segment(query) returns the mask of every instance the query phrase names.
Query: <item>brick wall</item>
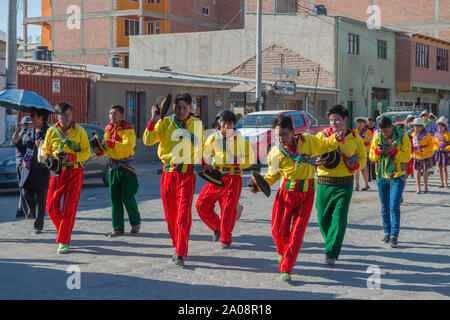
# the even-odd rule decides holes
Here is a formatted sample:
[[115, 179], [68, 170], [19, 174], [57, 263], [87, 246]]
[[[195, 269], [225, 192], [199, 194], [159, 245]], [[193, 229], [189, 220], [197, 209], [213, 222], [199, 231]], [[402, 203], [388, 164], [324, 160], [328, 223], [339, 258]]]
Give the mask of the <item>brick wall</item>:
[[[347, 17], [362, 21], [367, 21], [371, 15], [366, 11], [372, 3], [380, 7], [381, 19], [381, 24], [392, 24], [392, 28], [399, 28], [414, 32], [430, 35], [437, 33], [443, 40], [450, 41], [449, 33], [450, 29], [448, 26], [440, 25], [442, 26], [430, 25], [436, 21], [435, 12], [435, 0], [338, 0], [298, 0], [298, 13], [310, 13], [311, 4], [323, 4], [327, 9], [328, 15], [335, 15]], [[441, 20], [450, 20], [450, 0], [439, 0], [439, 15], [437, 18]], [[273, 0], [263, 0], [263, 12], [268, 13], [273, 13], [272, 6]], [[249, 0], [248, 9], [249, 12], [256, 12], [257, 0]], [[416, 23], [412, 26], [410, 23]]]
[[[297, 85], [311, 86], [315, 86], [317, 77], [318, 64], [301, 56], [294, 51], [277, 45], [273, 45], [263, 50], [262, 60], [263, 62], [262, 79], [266, 81], [272, 81], [281, 80], [281, 76], [273, 73], [274, 68], [281, 67], [281, 61], [283, 59], [282, 68], [300, 69], [300, 77], [289, 77], [283, 76], [283, 80], [291, 80], [295, 81]], [[256, 74], [256, 57], [254, 57], [227, 73], [227, 75], [246, 78], [255, 78]], [[321, 68], [319, 75], [318, 87], [327, 88], [335, 88], [335, 78], [333, 74], [325, 71]]]

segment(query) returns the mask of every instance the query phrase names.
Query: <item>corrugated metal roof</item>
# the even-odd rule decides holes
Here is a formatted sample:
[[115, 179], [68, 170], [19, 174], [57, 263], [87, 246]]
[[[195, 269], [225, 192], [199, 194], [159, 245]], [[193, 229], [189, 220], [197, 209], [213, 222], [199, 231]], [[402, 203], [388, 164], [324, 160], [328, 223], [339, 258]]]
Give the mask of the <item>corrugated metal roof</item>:
[[58, 67], [71, 66], [83, 66], [87, 72], [98, 74], [103, 78], [119, 78], [140, 80], [173, 82], [192, 83], [229, 87], [233, 87], [239, 84], [238, 82], [225, 79], [214, 78], [208, 75], [175, 74], [175, 73], [159, 71], [153, 71], [134, 69], [130, 69], [115, 67], [85, 64], [72, 64], [60, 62], [44, 61], [25, 59], [18, 59], [18, 62], [27, 62], [45, 64], [51, 64], [53, 63], [58, 64]]

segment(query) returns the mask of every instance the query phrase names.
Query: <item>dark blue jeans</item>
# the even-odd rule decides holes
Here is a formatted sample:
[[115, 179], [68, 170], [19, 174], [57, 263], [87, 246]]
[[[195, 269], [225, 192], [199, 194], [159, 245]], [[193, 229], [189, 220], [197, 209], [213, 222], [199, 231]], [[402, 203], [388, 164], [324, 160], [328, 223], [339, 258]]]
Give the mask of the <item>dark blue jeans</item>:
[[383, 225], [383, 228], [385, 235], [389, 235], [392, 237], [398, 238], [399, 233], [400, 229], [400, 206], [402, 195], [404, 189], [405, 183], [405, 176], [394, 179], [391, 186], [390, 180], [385, 178], [381, 179], [378, 183], [378, 187], [379, 195], [381, 202], [381, 213]]

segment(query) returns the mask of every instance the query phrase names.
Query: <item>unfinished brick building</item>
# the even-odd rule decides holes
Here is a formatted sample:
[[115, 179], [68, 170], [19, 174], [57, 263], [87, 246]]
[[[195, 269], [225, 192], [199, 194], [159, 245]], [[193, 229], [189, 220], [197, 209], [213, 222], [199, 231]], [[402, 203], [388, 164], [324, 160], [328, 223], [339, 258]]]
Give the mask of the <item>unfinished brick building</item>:
[[[109, 65], [111, 55], [115, 54], [120, 56], [121, 66], [128, 67], [129, 61], [129, 37], [134, 35], [190, 32], [242, 28], [244, 23], [244, 0], [92, 0], [41, 0], [41, 17], [27, 17], [23, 20], [25, 25], [32, 24], [42, 26], [42, 45], [53, 51], [53, 60], [64, 62]], [[24, 0], [25, 13], [28, 0]]]

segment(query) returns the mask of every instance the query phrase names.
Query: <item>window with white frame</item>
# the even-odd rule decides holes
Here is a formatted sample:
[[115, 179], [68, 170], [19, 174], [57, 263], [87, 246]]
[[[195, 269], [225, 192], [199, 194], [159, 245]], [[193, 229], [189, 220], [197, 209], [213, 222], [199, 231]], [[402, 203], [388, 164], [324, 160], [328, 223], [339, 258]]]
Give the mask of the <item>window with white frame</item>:
[[208, 16], [210, 15], [210, 11], [209, 7], [203, 7], [202, 10], [202, 15]]
[[139, 21], [131, 20], [125, 20], [125, 36], [136, 35], [140, 34], [139, 33]]
[[420, 43], [416, 43], [416, 67], [427, 68], [429, 68], [429, 46], [425, 44]]
[[149, 21], [147, 25], [147, 33], [150, 34], [160, 34], [160, 21]]

